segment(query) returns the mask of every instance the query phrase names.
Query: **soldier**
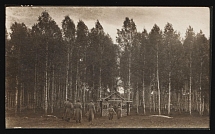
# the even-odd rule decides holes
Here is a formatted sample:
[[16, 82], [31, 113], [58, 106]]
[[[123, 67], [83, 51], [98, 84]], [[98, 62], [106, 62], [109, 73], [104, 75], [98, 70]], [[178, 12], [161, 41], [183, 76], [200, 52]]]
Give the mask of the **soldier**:
[[94, 118], [94, 115], [96, 111], [95, 106], [92, 100], [91, 100], [89, 104], [88, 105], [88, 118], [89, 122], [93, 123], [92, 122]]
[[117, 118], [120, 119], [121, 117], [121, 111], [122, 113], [121, 108], [121, 106], [118, 106], [117, 111]]
[[74, 114], [76, 121], [76, 123], [81, 123], [82, 117], [82, 103], [81, 105], [80, 100], [77, 100], [77, 102], [74, 106], [75, 112], [75, 116]]
[[73, 103], [72, 105], [71, 100], [67, 99], [67, 101], [65, 101], [64, 105], [65, 109], [64, 110], [64, 114], [63, 119], [66, 119], [64, 120], [69, 121], [70, 120], [73, 108]]
[[115, 110], [114, 110], [112, 105], [111, 104], [108, 110], [109, 114], [109, 120], [112, 120], [113, 118], [113, 114], [116, 114]]
[[69, 99], [68, 99], [64, 101], [64, 109], [62, 117], [63, 120], [66, 112], [66, 106], [65, 108], [67, 102], [68, 104], [69, 100]]

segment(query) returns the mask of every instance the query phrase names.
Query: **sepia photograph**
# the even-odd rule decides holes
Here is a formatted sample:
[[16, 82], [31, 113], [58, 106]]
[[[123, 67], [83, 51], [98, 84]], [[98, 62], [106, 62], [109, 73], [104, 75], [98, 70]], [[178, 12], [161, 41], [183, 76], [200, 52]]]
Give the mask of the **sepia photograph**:
[[134, 6], [47, 6], [19, 5], [17, 6], [5, 6], [5, 129], [42, 128], [77, 128], [81, 129], [88, 128], [129, 128], [160, 129], [197, 129], [210, 130], [211, 92], [211, 23], [211, 9], [207, 7], [190, 7]]

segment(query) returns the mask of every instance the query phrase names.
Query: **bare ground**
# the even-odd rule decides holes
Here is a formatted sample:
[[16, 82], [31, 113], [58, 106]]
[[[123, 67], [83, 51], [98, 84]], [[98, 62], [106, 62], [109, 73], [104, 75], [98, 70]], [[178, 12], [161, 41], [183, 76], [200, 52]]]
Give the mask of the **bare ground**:
[[25, 114], [23, 113], [22, 115], [14, 116], [6, 116], [5, 119], [5, 127], [8, 128], [208, 128], [209, 130], [210, 124], [209, 126], [210, 119], [209, 121], [209, 116], [205, 116], [185, 115], [172, 115], [173, 118], [166, 118], [162, 117], [150, 116], [152, 114], [144, 115], [139, 115], [123, 116], [122, 118], [118, 119], [117, 120], [116, 115], [115, 115], [113, 120], [108, 120], [108, 117], [96, 117], [93, 122], [93, 125], [88, 122], [86, 117], [83, 117], [82, 123], [75, 123], [75, 120], [71, 120], [67, 122], [61, 119], [61, 116], [54, 115], [49, 117], [40, 115], [39, 113], [37, 114]]

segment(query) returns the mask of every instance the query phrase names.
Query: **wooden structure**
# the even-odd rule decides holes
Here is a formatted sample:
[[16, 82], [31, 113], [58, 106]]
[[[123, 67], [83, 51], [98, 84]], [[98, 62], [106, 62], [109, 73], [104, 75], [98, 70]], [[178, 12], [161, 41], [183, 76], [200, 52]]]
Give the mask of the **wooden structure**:
[[112, 93], [106, 97], [102, 98], [99, 100], [98, 101], [100, 102], [100, 106], [101, 110], [100, 109], [101, 115], [102, 116], [108, 116], [108, 109], [111, 104], [113, 106], [115, 110], [119, 107], [117, 106], [121, 106], [121, 110], [122, 110], [121, 114], [121, 118], [122, 116], [126, 116], [130, 114], [129, 112], [130, 110], [130, 104], [132, 101], [127, 100], [121, 96], [118, 92], [116, 92], [116, 91]]

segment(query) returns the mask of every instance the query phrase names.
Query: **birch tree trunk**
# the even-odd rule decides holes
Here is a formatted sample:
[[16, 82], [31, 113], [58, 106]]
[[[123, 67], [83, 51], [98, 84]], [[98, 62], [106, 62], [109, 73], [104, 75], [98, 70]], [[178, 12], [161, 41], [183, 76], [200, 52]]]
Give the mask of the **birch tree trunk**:
[[70, 49], [68, 48], [70, 48], [68, 45], [67, 54], [67, 65], [66, 78], [66, 83], [65, 96], [65, 100], [67, 100], [68, 96], [69, 82], [69, 70], [70, 56]]
[[18, 87], [19, 83], [18, 80], [18, 76], [16, 76], [16, 87], [15, 100], [15, 115], [17, 115], [18, 109]]
[[138, 115], [139, 113], [139, 108], [138, 110], [139, 106], [139, 92], [138, 87], [138, 83], [137, 81], [137, 85], [136, 98], [136, 108], [137, 106], [136, 111]]
[[54, 84], [54, 66], [53, 64], [52, 77], [52, 84], [51, 97], [51, 113], [55, 112], [54, 111], [54, 87], [55, 89]]
[[202, 107], [202, 116], [204, 112], [205, 101], [204, 103], [204, 95], [203, 98], [203, 100], [202, 104], [203, 102]]
[[101, 88], [102, 90], [101, 83], [101, 76], [102, 70], [100, 65], [100, 71], [99, 84], [99, 99], [101, 99]]
[[178, 108], [180, 115], [181, 113], [181, 96], [179, 92], [178, 94]]
[[153, 111], [155, 112], [156, 111], [155, 100], [155, 95], [154, 90], [152, 95], [153, 97]]
[[75, 103], [76, 103], [78, 96], [78, 83], [79, 71], [78, 73], [79, 69], [79, 58], [78, 58], [76, 70], [77, 71], [76, 76], [76, 84], [75, 97]]
[[[129, 68], [128, 73], [129, 73], [128, 76], [128, 89], [129, 87], [128, 92], [128, 99], [130, 102], [130, 95], [131, 81], [130, 82], [131, 75], [130, 71], [131, 65], [131, 52], [129, 50], [129, 66], [128, 70]], [[129, 112], [130, 114], [130, 111]]]
[[192, 88], [191, 90], [192, 86], [192, 58], [190, 53], [190, 83], [189, 96], [189, 110], [190, 116], [192, 112], [191, 107], [191, 100], [192, 102], [191, 98]]
[[169, 88], [168, 101], [168, 115], [170, 115], [170, 111], [171, 101], [171, 72], [169, 72]]
[[27, 91], [27, 109], [31, 108], [30, 107], [30, 100], [29, 102], [30, 98], [30, 94], [28, 90]]
[[51, 75], [52, 71], [50, 68], [50, 73], [48, 73], [48, 94], [47, 92], [48, 96], [48, 110], [51, 109], [51, 91], [52, 93], [51, 89], [52, 91], [51, 86], [51, 82], [52, 76]]
[[60, 88], [61, 88], [60, 78], [59, 76], [58, 83], [58, 95], [57, 93], [58, 97], [57, 103], [58, 101], [57, 106], [59, 110], [60, 107], [60, 100], [61, 96], [60, 92], [61, 92]]
[[48, 108], [48, 44], [46, 44], [46, 62], [45, 75], [45, 114], [47, 114]]
[[[34, 76], [34, 114], [36, 112], [36, 91], [37, 91], [37, 68], [36, 68], [37, 64], [36, 64], [36, 61], [37, 61], [37, 56], [36, 56], [36, 61], [35, 61], [35, 70], [34, 70], [34, 74], [36, 75]], [[36, 54], [37, 55], [37, 54]]]
[[159, 116], [161, 114], [160, 107], [160, 90], [159, 77], [159, 71], [158, 58], [158, 43], [157, 45], [157, 81], [158, 95], [158, 106]]
[[21, 114], [22, 106], [22, 99], [23, 95], [22, 90], [23, 92], [23, 85], [22, 87], [23, 83], [19, 84], [21, 85], [20, 89], [19, 98], [19, 111]]
[[[86, 86], [84, 84], [83, 95], [83, 110], [85, 114], [85, 94]], [[86, 84], [86, 83], [85, 82], [85, 84]]]
[[95, 75], [94, 68], [94, 64], [93, 67], [93, 91], [91, 91], [92, 95], [91, 97], [92, 97], [93, 100], [94, 89], [95, 87], [94, 79], [95, 81]]
[[101, 85], [102, 87], [101, 82], [102, 75], [101, 77], [102, 71], [102, 66], [101, 68], [102, 64], [102, 58], [103, 50], [100, 46], [100, 48], [101, 54], [100, 52], [101, 56], [100, 62], [100, 66], [99, 73], [100, 71], [99, 84], [99, 99], [101, 99], [101, 90], [102, 88]]
[[195, 93], [195, 103], [196, 101], [195, 106], [195, 111], [196, 109], [199, 113], [199, 106], [198, 97], [199, 99], [198, 95], [198, 91], [195, 90], [194, 95]]
[[202, 78], [201, 80], [202, 74], [202, 64], [203, 64], [201, 60], [201, 65], [200, 78], [200, 88], [199, 86], [200, 90], [200, 98], [199, 96], [200, 102], [200, 108], [199, 112], [200, 110], [200, 115], [204, 114], [203, 113], [202, 110], [202, 106], [201, 93], [201, 87], [202, 83], [201, 85]]
[[[73, 96], [74, 98], [73, 85], [73, 77], [72, 64], [72, 55], [73, 47], [70, 51], [70, 59], [69, 57], [70, 61], [69, 59], [70, 66], [69, 67], [70, 73], [68, 74], [69, 80], [70, 96], [70, 100], [72, 97], [74, 100]], [[74, 101], [73, 100], [73, 102], [74, 102]]]
[[143, 114], [145, 115], [146, 114], [145, 107], [145, 89], [144, 76], [144, 70], [143, 73], [143, 81], [142, 82], [143, 90], [142, 94], [143, 92], [142, 96], [143, 106]]

